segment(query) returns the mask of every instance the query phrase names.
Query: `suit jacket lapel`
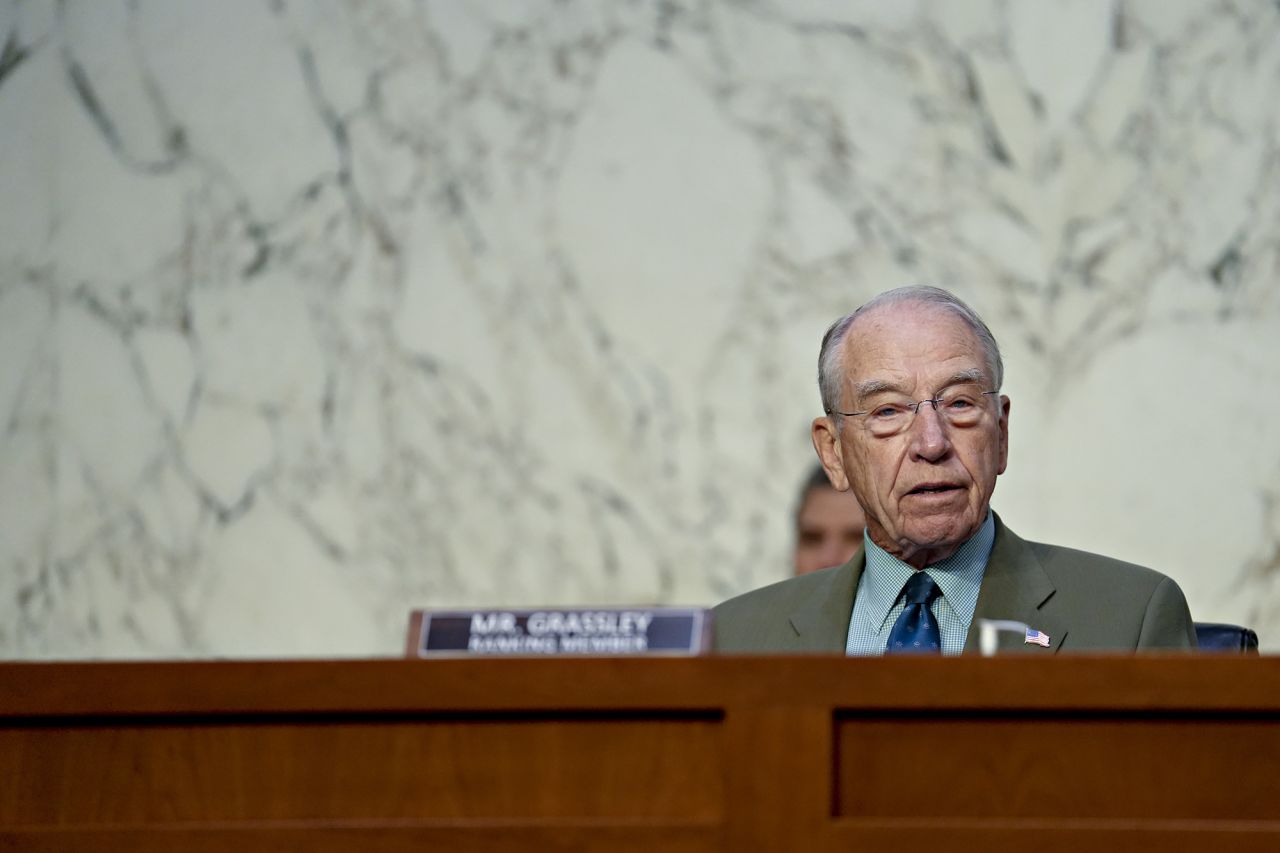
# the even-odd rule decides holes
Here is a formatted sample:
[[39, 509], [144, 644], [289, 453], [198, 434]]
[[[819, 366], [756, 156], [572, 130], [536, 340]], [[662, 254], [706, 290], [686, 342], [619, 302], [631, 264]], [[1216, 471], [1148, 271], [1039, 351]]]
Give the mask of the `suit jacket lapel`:
[[789, 616], [790, 623], [796, 634], [796, 651], [845, 653], [854, 596], [865, 565], [864, 550], [860, 547], [847, 563], [826, 573], [826, 583], [816, 584], [813, 593], [798, 605]]
[[996, 515], [996, 536], [984, 575], [972, 623], [966, 637], [965, 652], [978, 651], [978, 628], [980, 619], [1003, 619], [1020, 621], [1050, 637], [1050, 648], [1025, 643], [1024, 638], [1005, 632], [1000, 633], [998, 649], [1001, 654], [1024, 652], [1042, 654], [1056, 654], [1067, 634], [1068, 624], [1053, 602], [1055, 587], [1028, 544], [1006, 528]]

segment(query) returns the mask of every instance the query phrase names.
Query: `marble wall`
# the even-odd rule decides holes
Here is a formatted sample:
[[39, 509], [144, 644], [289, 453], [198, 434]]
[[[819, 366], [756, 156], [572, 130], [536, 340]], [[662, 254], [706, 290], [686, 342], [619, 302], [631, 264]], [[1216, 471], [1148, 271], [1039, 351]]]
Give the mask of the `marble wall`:
[[860, 0], [269, 2], [9, 0], [0, 10], [0, 656], [12, 658], [397, 654], [410, 606], [711, 602], [785, 575], [792, 496], [809, 462], [808, 423], [818, 410], [813, 361], [826, 323], [880, 290], [915, 281], [948, 285], [986, 315], [1006, 350], [1013, 453], [994, 505], [1020, 533], [1157, 566], [1183, 583], [1197, 618], [1250, 622], [1273, 650], [1280, 643], [1280, 4], [1261, 0]]

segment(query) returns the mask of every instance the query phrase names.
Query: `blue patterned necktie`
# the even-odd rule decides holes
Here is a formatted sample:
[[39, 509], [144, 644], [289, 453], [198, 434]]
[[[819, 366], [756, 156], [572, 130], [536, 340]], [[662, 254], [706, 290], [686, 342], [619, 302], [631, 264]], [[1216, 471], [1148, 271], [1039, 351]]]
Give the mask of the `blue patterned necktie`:
[[886, 646], [886, 654], [915, 653], [941, 653], [941, 642], [938, 622], [929, 609], [931, 603], [941, 592], [936, 583], [922, 570], [917, 570], [904, 586], [906, 605], [893, 627]]

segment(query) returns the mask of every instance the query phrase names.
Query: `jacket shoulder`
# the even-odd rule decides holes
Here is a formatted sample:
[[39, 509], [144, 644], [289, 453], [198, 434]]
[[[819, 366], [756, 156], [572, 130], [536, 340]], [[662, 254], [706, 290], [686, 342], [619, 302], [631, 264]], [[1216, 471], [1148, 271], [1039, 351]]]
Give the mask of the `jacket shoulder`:
[[1065, 580], [1070, 585], [1083, 585], [1103, 584], [1109, 589], [1151, 593], [1163, 582], [1170, 580], [1167, 576], [1153, 569], [1102, 555], [1066, 547], [1027, 541], [1027, 545], [1032, 549], [1041, 565], [1054, 581]]
[[[786, 579], [729, 599], [713, 608], [713, 628], [716, 651], [742, 653], [823, 650], [809, 645], [815, 642], [831, 645], [829, 636], [803, 638], [792, 620], [793, 615], [818, 609], [828, 609], [847, 599], [850, 611], [852, 606], [851, 568], [846, 565]], [[847, 626], [848, 612], [843, 617]]]
[[1076, 630], [1072, 639], [1078, 642], [1089, 636], [1097, 636], [1097, 643], [1086, 642], [1086, 646], [1158, 649], [1194, 648], [1196, 644], [1194, 626], [1185, 595], [1174, 580], [1156, 570], [1124, 561], [1071, 548], [1028, 542], [1041, 566], [1057, 588], [1058, 604], [1076, 614]]

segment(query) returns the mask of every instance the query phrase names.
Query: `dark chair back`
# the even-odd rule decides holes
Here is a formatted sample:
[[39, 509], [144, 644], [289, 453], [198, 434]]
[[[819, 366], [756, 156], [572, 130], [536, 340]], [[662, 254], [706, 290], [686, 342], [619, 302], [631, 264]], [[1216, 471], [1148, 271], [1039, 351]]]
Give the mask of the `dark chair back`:
[[1195, 622], [1195, 628], [1198, 644], [1201, 651], [1258, 655], [1258, 637], [1253, 630], [1238, 625]]

